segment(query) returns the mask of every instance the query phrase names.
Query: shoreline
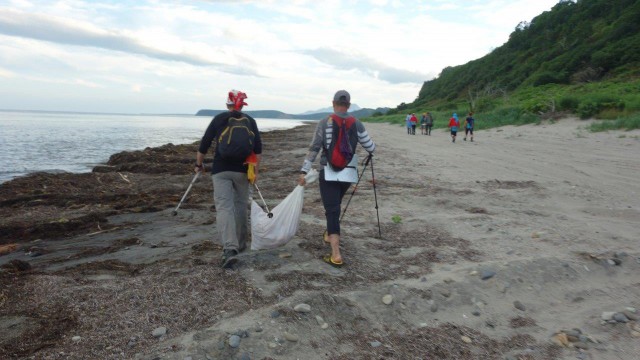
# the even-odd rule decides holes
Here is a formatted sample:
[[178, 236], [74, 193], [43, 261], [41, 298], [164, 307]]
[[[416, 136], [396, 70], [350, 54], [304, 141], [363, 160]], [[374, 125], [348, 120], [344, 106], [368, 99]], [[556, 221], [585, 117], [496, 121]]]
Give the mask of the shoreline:
[[[0, 138], [0, 150], [4, 155], [4, 167], [0, 173], [0, 184], [36, 172], [59, 173], [83, 173], [90, 172], [94, 166], [107, 162], [110, 156], [118, 152], [143, 150], [147, 147], [156, 147], [168, 144], [188, 144], [199, 140], [211, 119], [193, 116], [167, 116], [153, 117], [137, 115], [122, 115], [118, 117], [96, 114], [75, 114], [47, 113], [41, 116], [34, 113], [19, 112], [0, 120], [1, 124], [8, 126], [7, 130]], [[284, 129], [306, 124], [300, 120], [257, 119], [262, 132], [267, 132], [273, 129]], [[30, 139], [35, 143], [40, 143], [39, 147], [33, 148], [20, 134], [24, 132], [30, 133]], [[73, 148], [83, 149], [83, 156], [79, 155]], [[30, 147], [29, 156], [22, 151], [26, 147]], [[68, 131], [60, 129], [69, 125]], [[85, 134], [90, 128], [94, 131]], [[39, 131], [33, 130], [34, 125]]]
[[[368, 168], [343, 220], [343, 253], [347, 266], [337, 270], [319, 260], [328, 250], [323, 243], [324, 215], [316, 184], [306, 189], [300, 227], [293, 240], [279, 249], [243, 252], [238, 267], [231, 271], [220, 270], [211, 181], [197, 181], [177, 216], [170, 215], [190, 181], [195, 145], [174, 145], [112, 156], [114, 171], [73, 175], [40, 175], [18, 181], [8, 189], [0, 188], [0, 230], [23, 236], [18, 249], [0, 257], [0, 330], [7, 336], [0, 342], [0, 356], [32, 357], [105, 358], [165, 359], [204, 358], [294, 359], [411, 358], [418, 356], [464, 359], [538, 358], [566, 360], [577, 356], [607, 360], [631, 358], [640, 351], [638, 323], [640, 256], [637, 246], [637, 226], [640, 220], [639, 186], [635, 179], [640, 168], [638, 132], [582, 133], [579, 121], [565, 119], [553, 124], [513, 126], [476, 132], [476, 142], [450, 142], [447, 131], [434, 131], [432, 136], [406, 135], [404, 128], [389, 124], [364, 123], [377, 146], [375, 157], [376, 194]], [[314, 128], [305, 126], [266, 134], [260, 189], [271, 209], [292, 190]], [[379, 205], [382, 239], [378, 235], [374, 195]], [[617, 313], [627, 316], [627, 322], [612, 320]], [[310, 312], [299, 311], [302, 303], [309, 305]]]

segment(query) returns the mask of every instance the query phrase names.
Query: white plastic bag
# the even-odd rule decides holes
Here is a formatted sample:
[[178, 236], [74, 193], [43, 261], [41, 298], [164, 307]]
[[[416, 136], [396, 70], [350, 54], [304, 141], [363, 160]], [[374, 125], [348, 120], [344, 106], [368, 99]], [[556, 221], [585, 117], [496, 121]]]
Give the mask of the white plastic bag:
[[[297, 231], [298, 227], [304, 199], [304, 186], [297, 185], [291, 193], [279, 204], [271, 210], [273, 217], [269, 218], [266, 212], [254, 201], [252, 201], [251, 208], [251, 227], [252, 235], [251, 250], [269, 249], [283, 246], [291, 240]], [[318, 177], [318, 173], [314, 168], [304, 177], [307, 184], [314, 182]]]

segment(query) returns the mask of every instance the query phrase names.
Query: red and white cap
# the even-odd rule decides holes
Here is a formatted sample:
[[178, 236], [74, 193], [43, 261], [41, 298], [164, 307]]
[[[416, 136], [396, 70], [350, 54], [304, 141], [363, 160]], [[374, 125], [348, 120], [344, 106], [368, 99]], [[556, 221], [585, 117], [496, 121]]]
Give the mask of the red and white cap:
[[236, 110], [241, 110], [244, 105], [248, 105], [244, 100], [248, 97], [244, 92], [237, 90], [230, 90], [228, 94], [228, 97], [226, 101], [226, 105], [233, 105]]

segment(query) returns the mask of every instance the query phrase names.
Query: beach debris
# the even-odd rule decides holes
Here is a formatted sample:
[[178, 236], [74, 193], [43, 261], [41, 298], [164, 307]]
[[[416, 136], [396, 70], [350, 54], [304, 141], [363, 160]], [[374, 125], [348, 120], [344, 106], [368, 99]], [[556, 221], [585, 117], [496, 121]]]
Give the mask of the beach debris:
[[557, 332], [552, 336], [551, 341], [556, 344], [563, 347], [571, 348], [575, 348], [585, 350], [589, 349], [592, 345], [600, 343], [596, 339], [589, 335], [585, 334], [578, 328], [574, 328], [569, 330], [565, 329]]
[[127, 175], [123, 175], [123, 174], [119, 172], [117, 173], [122, 179], [123, 180], [127, 182], [127, 183], [131, 183], [131, 181], [129, 180]]
[[11, 243], [11, 244], [0, 245], [0, 256], [8, 254], [15, 251], [19, 248], [19, 245], [15, 243]]
[[602, 253], [598, 254], [582, 252], [580, 255], [585, 258], [593, 261], [604, 266], [621, 266], [623, 262], [623, 258], [627, 256], [627, 254], [623, 252], [616, 252], [612, 254]]
[[31, 266], [28, 262], [21, 260], [17, 259], [13, 259], [15, 260], [12, 260], [6, 264], [2, 265], [2, 268], [9, 270], [7, 271], [16, 272], [25, 272], [31, 270]]

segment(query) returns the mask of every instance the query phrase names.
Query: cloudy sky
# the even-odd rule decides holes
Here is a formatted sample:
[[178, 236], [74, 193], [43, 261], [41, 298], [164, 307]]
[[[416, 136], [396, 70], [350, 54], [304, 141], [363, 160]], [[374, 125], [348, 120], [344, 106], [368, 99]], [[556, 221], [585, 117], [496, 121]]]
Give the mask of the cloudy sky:
[[345, 88], [352, 94], [352, 102], [362, 107], [392, 107], [415, 99], [423, 82], [434, 78], [444, 67], [458, 65], [483, 56], [504, 43], [519, 21], [527, 21], [556, 4], [559, 0], [434, 0], [426, 1], [376, 0], [204, 1], [175, 0], [95, 1], [72, 0], [50, 1], [20, 0], [0, 0], [0, 109], [141, 113], [193, 113], [202, 108], [223, 109], [226, 93], [232, 88], [245, 91], [248, 95], [246, 111], [273, 109], [295, 114], [330, 106], [333, 92]]

